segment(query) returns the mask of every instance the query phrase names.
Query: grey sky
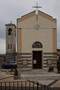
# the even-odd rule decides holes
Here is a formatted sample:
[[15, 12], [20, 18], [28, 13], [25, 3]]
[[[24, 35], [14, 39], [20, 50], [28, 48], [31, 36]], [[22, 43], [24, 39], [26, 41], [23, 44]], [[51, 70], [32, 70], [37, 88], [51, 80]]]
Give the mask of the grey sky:
[[0, 0], [0, 44], [1, 50], [0, 48], [0, 53], [4, 53], [5, 51], [5, 24], [9, 23], [10, 21], [14, 21], [12, 22], [16, 24], [16, 19], [23, 15], [32, 11], [33, 10], [35, 10], [31, 7], [33, 6], [37, 3], [35, 2], [38, 1], [40, 7], [41, 5], [42, 7], [40, 10], [52, 16], [57, 19], [57, 48], [60, 48], [60, 0], [4, 0]]

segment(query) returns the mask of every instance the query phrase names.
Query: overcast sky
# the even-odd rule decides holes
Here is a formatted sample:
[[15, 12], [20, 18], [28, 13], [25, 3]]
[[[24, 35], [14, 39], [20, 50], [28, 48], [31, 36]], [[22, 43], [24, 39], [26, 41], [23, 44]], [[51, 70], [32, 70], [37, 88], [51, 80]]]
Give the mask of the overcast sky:
[[57, 19], [57, 48], [60, 48], [60, 0], [4, 0], [0, 0], [0, 53], [5, 53], [5, 46], [6, 48], [5, 43], [5, 24], [9, 23], [11, 21], [16, 24], [16, 19], [27, 13], [28, 13], [34, 10], [34, 9], [31, 7], [35, 5], [37, 1], [38, 1], [39, 6], [43, 7], [40, 9], [38, 9], [48, 14], [49, 15], [50, 15]]

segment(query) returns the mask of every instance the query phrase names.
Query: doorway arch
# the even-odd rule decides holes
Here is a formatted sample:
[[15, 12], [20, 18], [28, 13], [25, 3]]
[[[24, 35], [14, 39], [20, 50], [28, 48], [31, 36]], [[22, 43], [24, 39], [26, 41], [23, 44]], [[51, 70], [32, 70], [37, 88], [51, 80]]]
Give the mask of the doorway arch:
[[32, 46], [32, 58], [33, 62], [32, 60], [33, 65], [33, 69], [42, 69], [42, 50], [43, 46], [41, 42], [37, 41], [33, 43]]

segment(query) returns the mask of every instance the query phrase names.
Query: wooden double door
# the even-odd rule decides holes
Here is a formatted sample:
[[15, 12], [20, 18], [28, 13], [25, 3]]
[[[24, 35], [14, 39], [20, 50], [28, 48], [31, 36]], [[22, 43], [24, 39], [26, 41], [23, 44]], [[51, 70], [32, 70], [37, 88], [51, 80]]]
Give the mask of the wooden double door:
[[42, 51], [33, 51], [33, 69], [42, 69]]

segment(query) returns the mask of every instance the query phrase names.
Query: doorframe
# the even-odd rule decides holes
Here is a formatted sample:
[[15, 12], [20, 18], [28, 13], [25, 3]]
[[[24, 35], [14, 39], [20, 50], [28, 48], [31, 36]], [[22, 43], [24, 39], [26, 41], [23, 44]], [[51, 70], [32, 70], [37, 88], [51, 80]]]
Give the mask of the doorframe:
[[33, 50], [32, 51], [32, 69], [34, 69], [33, 66], [33, 51], [41, 51], [42, 53], [42, 58], [41, 56], [42, 60], [42, 65], [41, 63], [42, 67], [41, 65], [42, 68], [40, 69], [43, 69], [43, 50], [41, 49], [39, 50], [35, 49]]

